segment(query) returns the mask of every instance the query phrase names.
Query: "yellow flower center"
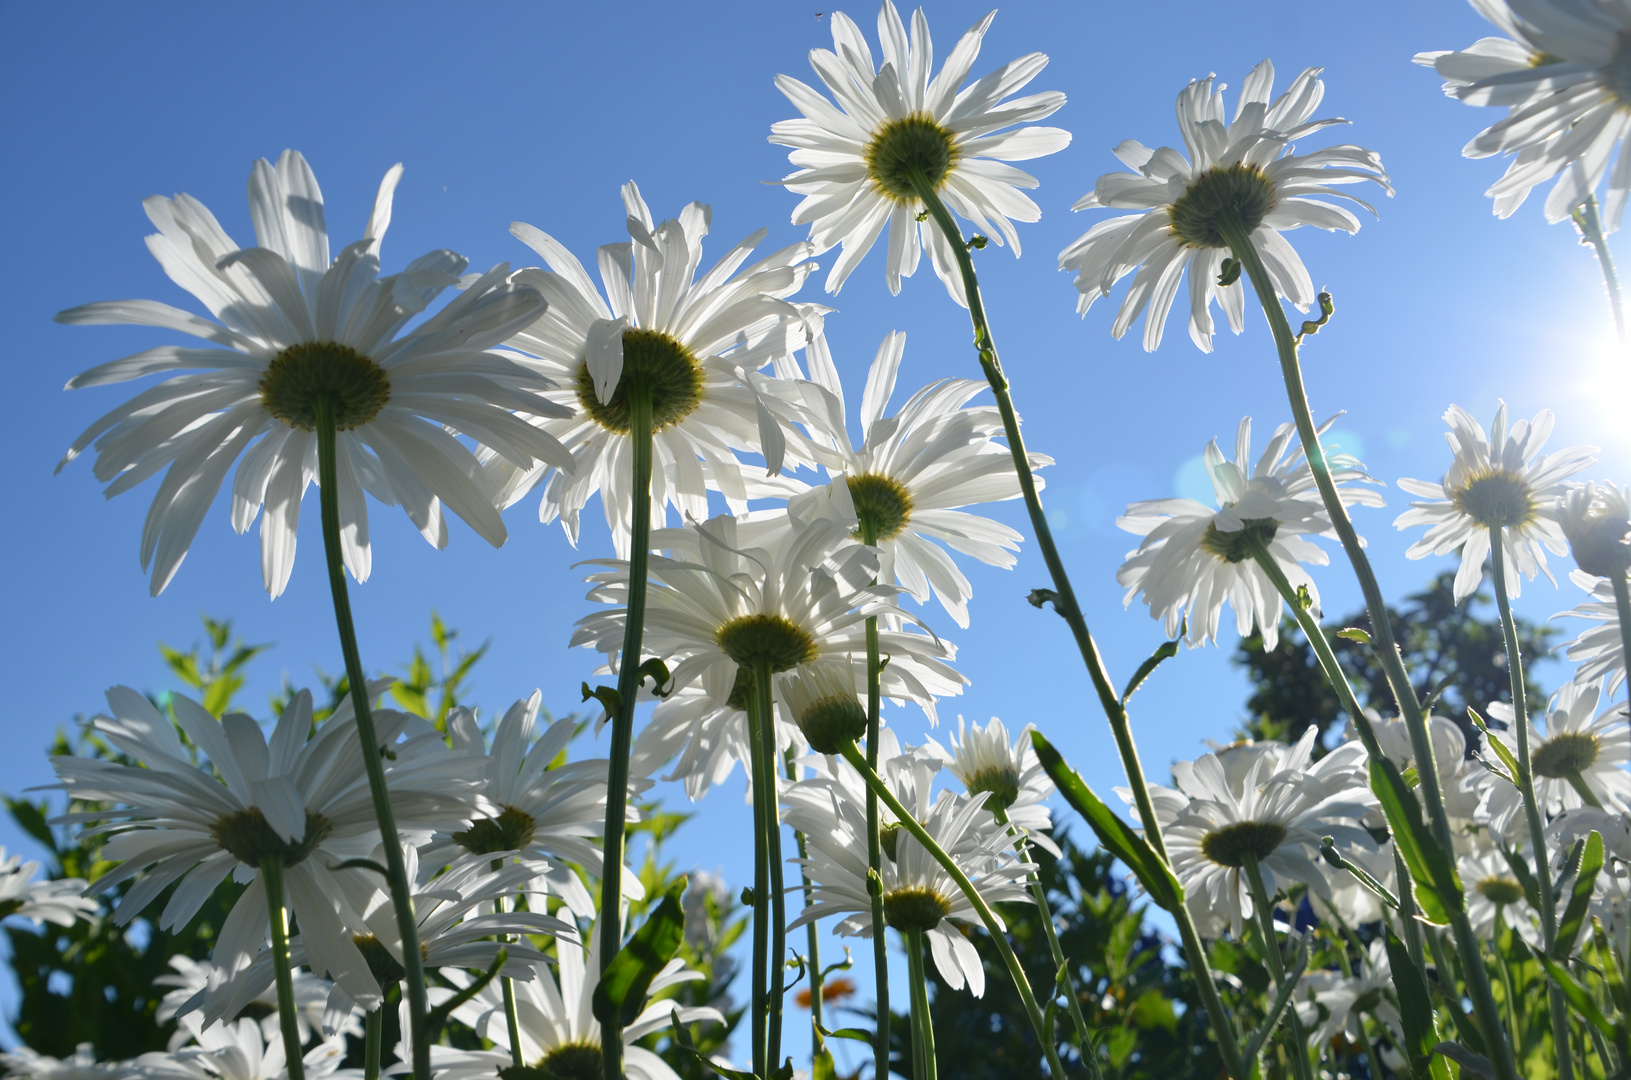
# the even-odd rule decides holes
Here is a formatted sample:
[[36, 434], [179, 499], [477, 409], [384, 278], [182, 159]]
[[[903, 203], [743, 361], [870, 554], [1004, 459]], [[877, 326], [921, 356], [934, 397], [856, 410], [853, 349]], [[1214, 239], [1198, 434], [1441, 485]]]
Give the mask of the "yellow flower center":
[[951, 910], [951, 904], [936, 891], [928, 888], [914, 886], [893, 890], [884, 896], [883, 903], [886, 924], [900, 931], [920, 930], [925, 931], [933, 930]]

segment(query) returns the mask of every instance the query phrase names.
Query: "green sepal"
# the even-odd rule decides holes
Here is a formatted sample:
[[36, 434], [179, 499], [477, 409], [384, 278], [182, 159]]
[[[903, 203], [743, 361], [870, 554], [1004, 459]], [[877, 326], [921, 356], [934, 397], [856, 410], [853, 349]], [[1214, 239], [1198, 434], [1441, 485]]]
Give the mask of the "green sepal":
[[1242, 264], [1239, 259], [1229, 255], [1222, 261], [1216, 283], [1218, 287], [1227, 287], [1239, 280], [1242, 270]]
[[685, 919], [680, 900], [688, 879], [681, 876], [643, 925], [618, 952], [601, 976], [592, 997], [592, 1012], [601, 1023], [627, 1026], [635, 1020], [644, 1006], [646, 995], [653, 980], [675, 955], [683, 941]]
[[1433, 1053], [1439, 1044], [1430, 992], [1423, 972], [1416, 966], [1403, 942], [1392, 930], [1384, 925], [1385, 945], [1400, 1006], [1400, 1011], [1412, 1074], [1423, 1080], [1448, 1080], [1449, 1072], [1447, 1065]]
[[1538, 959], [1555, 985], [1557, 985], [1576, 1012], [1612, 1042], [1620, 1036], [1617, 1025], [1604, 1016], [1592, 995], [1580, 985], [1561, 963], [1548, 956], [1537, 954]]
[[1398, 849], [1403, 856], [1416, 888], [1416, 898], [1427, 921], [1437, 925], [1448, 925], [1464, 908], [1463, 888], [1453, 860], [1433, 836], [1422, 817], [1421, 808], [1396, 766], [1387, 758], [1371, 761], [1371, 785], [1380, 802]]
[[1076, 772], [1070, 769], [1059, 754], [1040, 732], [1032, 731], [1032, 740], [1041, 764], [1065, 799], [1089, 824], [1106, 850], [1128, 866], [1157, 905], [1170, 912], [1175, 912], [1183, 901], [1184, 889], [1172, 871], [1141, 836], [1109, 809], [1090, 789]]
[[1163, 661], [1176, 655], [1180, 641], [1185, 631], [1181, 630], [1178, 638], [1164, 643], [1157, 648], [1152, 655], [1141, 664], [1129, 681], [1120, 698], [1121, 703], [1124, 707], [1132, 695]]
[[[644, 680], [649, 677], [654, 682], [654, 693], [658, 698], [666, 697], [673, 692], [672, 677], [669, 668], [660, 658], [651, 657], [641, 664], [638, 670], [639, 678], [637, 685], [643, 685]], [[667, 691], [663, 688], [668, 685]]]
[[1586, 920], [1597, 877], [1604, 864], [1604, 847], [1600, 834], [1594, 830], [1589, 835], [1585, 845], [1580, 868], [1554, 942], [1554, 956], [1565, 960], [1572, 954], [1581, 929]]
[[581, 686], [582, 700], [586, 702], [592, 698], [598, 700], [609, 716], [617, 716], [621, 710], [621, 696], [615, 688], [603, 685], [591, 689], [587, 682], [583, 682]]

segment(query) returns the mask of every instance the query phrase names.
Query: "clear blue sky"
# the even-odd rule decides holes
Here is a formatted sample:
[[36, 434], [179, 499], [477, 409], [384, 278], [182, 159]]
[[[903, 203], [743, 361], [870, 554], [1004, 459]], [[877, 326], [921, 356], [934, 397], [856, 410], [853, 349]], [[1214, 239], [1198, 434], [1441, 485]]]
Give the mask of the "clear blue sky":
[[[285, 677], [308, 683], [314, 666], [339, 669], [313, 502], [290, 590], [273, 604], [261, 589], [256, 534], [237, 537], [218, 503], [169, 591], [150, 600], [136, 545], [153, 484], [104, 504], [86, 461], [51, 476], [68, 442], [129, 388], [62, 392], [66, 378], [96, 363], [173, 339], [160, 331], [55, 326], [55, 311], [89, 301], [141, 296], [189, 306], [144, 250], [143, 196], [185, 191], [203, 200], [241, 243], [252, 238], [243, 192], [251, 161], [295, 146], [314, 164], [338, 243], [357, 238], [384, 170], [406, 163], [383, 256], [388, 272], [430, 248], [453, 247], [479, 267], [531, 256], [505, 229], [519, 218], [551, 232], [583, 257], [623, 234], [617, 185], [634, 177], [660, 218], [694, 198], [713, 204], [712, 256], [762, 225], [775, 247], [803, 237], [787, 220], [796, 199], [769, 182], [789, 171], [783, 150], [765, 142], [770, 123], [793, 114], [770, 80], [781, 71], [813, 82], [804, 55], [831, 39], [813, 3], [289, 4], [0, 5], [0, 142], [12, 164], [0, 174], [0, 198], [11, 207], [0, 309], [9, 417], [0, 432], [8, 516], [0, 594], [10, 686], [0, 791], [50, 781], [44, 750], [57, 727], [98, 709], [106, 685], [170, 686], [154, 644], [198, 641], [200, 612], [232, 617], [245, 638], [278, 646], [255, 664], [245, 700], [258, 707]], [[1340, 440], [1383, 478], [1439, 476], [1447, 462], [1439, 416], [1453, 400], [1487, 419], [1501, 395], [1524, 417], [1548, 406], [1559, 415], [1555, 447], [1585, 441], [1605, 448], [1596, 475], [1631, 480], [1626, 358], [1614, 355], [1595, 265], [1565, 226], [1546, 226], [1537, 199], [1500, 223], [1482, 194], [1501, 166], [1461, 159], [1459, 146], [1495, 116], [1448, 101], [1413, 52], [1465, 46], [1490, 30], [1463, 2], [1316, 5], [1266, 0], [1256, 5], [1021, 3], [1000, 11], [974, 74], [1039, 48], [1053, 58], [1032, 89], [1063, 89], [1070, 101], [1052, 120], [1076, 136], [1067, 151], [1032, 164], [1043, 221], [1021, 228], [1025, 257], [992, 247], [978, 257], [985, 293], [1031, 447], [1056, 457], [1044, 497], [1089, 620], [1119, 680], [1161, 640], [1142, 606], [1124, 612], [1113, 573], [1132, 542], [1112, 521], [1127, 501], [1176, 493], [1208, 439], [1230, 437], [1243, 413], [1268, 429], [1287, 418], [1267, 329], [1257, 313], [1209, 357], [1194, 350], [1176, 317], [1158, 354], [1109, 338], [1110, 304], [1079, 320], [1070, 278], [1054, 270], [1056, 253], [1099, 217], [1067, 209], [1115, 161], [1108, 149], [1125, 138], [1178, 145], [1172, 99], [1188, 80], [1214, 71], [1233, 86], [1266, 55], [1284, 84], [1305, 65], [1325, 66], [1325, 113], [1355, 121], [1332, 137], [1380, 150], [1399, 193], [1353, 238], [1303, 230], [1292, 237], [1317, 283], [1335, 292], [1338, 317], [1305, 351], [1315, 412], [1348, 409]], [[495, 551], [458, 522], [447, 552], [433, 552], [396, 510], [375, 513], [373, 580], [353, 592], [366, 665], [404, 661], [434, 608], [470, 642], [494, 639], [474, 692], [489, 714], [540, 685], [552, 710], [570, 711], [597, 658], [565, 647], [572, 623], [588, 609], [573, 561], [609, 551], [596, 511], [576, 553], [528, 500], [509, 513], [510, 542]], [[1022, 600], [1046, 575], [1030, 546], [1012, 573], [971, 565], [973, 627], [962, 633], [936, 608], [923, 613], [958, 644], [971, 689], [941, 713], [1040, 725], [1102, 792], [1122, 781], [1111, 742], [1062, 622]], [[965, 319], [926, 266], [890, 299], [878, 250], [851, 277], [827, 326], [844, 379], [858, 391], [877, 343], [892, 328], [909, 332], [901, 395], [948, 373], [976, 377]], [[1240, 714], [1245, 682], [1228, 664], [1226, 647], [1184, 653], [1140, 693], [1133, 722], [1152, 776], [1226, 735]], [[671, 849], [683, 866], [721, 867], [739, 885], [749, 873], [750, 821], [736, 780], [711, 796]], [[1393, 487], [1388, 510], [1359, 512], [1387, 592], [1401, 598], [1452, 562], [1408, 563], [1391, 521], [1405, 500]], [[940, 58], [987, 5], [949, 0], [927, 8]], [[1580, 599], [1568, 581], [1526, 586], [1519, 609], [1541, 618]], [[1357, 606], [1350, 575], [1336, 567], [1316, 575], [1331, 615]], [[911, 739], [922, 732], [922, 714], [907, 709], [892, 721]], [[845, 9], [872, 34], [870, 1]], [[1017, 502], [996, 513], [1022, 528]]]

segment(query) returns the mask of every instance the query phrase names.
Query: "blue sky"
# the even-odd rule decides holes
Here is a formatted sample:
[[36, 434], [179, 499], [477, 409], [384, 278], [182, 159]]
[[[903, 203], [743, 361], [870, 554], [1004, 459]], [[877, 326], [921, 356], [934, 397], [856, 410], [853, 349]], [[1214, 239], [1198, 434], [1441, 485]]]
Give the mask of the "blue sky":
[[[519, 218], [552, 233], [583, 257], [623, 234], [617, 186], [634, 177], [659, 218], [696, 198], [714, 207], [709, 259], [763, 225], [772, 247], [795, 241], [784, 151], [765, 142], [770, 123], [793, 114], [770, 80], [781, 71], [813, 82], [804, 55], [831, 40], [815, 3], [335, 4], [101, 6], [0, 4], [0, 138], [13, 165], [0, 174], [11, 252], [0, 294], [10, 415], [0, 432], [8, 513], [0, 596], [11, 685], [0, 790], [14, 792], [52, 779], [43, 751], [56, 728], [97, 710], [107, 685], [170, 686], [154, 645], [199, 640], [199, 613], [232, 617], [246, 639], [278, 646], [255, 664], [244, 700], [257, 707], [282, 681], [340, 668], [312, 505], [290, 590], [274, 603], [261, 590], [256, 535], [236, 536], [218, 503], [169, 591], [151, 600], [136, 549], [153, 484], [104, 504], [85, 461], [51, 475], [64, 447], [129, 388], [61, 392], [65, 379], [93, 364], [173, 339], [155, 330], [58, 327], [52, 313], [88, 301], [143, 296], [192, 307], [145, 252], [142, 197], [185, 191], [204, 201], [243, 244], [252, 239], [243, 191], [252, 160], [297, 147], [312, 161], [340, 244], [359, 236], [381, 174], [398, 160], [407, 166], [383, 254], [387, 272], [430, 248], [453, 247], [478, 267], [531, 260], [505, 228]], [[1122, 139], [1177, 144], [1172, 99], [1188, 80], [1214, 71], [1233, 86], [1265, 55], [1275, 60], [1281, 87], [1305, 65], [1325, 66], [1325, 113], [1355, 121], [1333, 137], [1379, 150], [1398, 190], [1354, 238], [1302, 230], [1292, 236], [1317, 284], [1335, 292], [1337, 317], [1304, 352], [1315, 412], [1347, 411], [1337, 439], [1382, 478], [1439, 476], [1448, 462], [1439, 415], [1453, 401], [1487, 420], [1500, 396], [1525, 417], [1547, 406], [1559, 417], [1553, 448], [1584, 441], [1604, 448], [1595, 475], [1628, 479], [1627, 358], [1616, 350], [1595, 264], [1566, 226], [1546, 226], [1536, 199], [1502, 223], [1482, 194], [1501, 166], [1461, 159], [1459, 147], [1495, 116], [1444, 99], [1433, 74], [1408, 62], [1417, 50], [1463, 47], [1489, 30], [1465, 4], [1024, 3], [1000, 11], [974, 74], [1039, 48], [1053, 60], [1031, 89], [1063, 89], [1070, 101], [1051, 121], [1075, 133], [1067, 151], [1033, 163], [1043, 220], [1021, 228], [1024, 258], [993, 246], [978, 256], [983, 286], [1031, 449], [1055, 456], [1044, 497], [1065, 558], [1115, 678], [1123, 679], [1162, 637], [1141, 606], [1124, 611], [1113, 573], [1132, 542], [1112, 521], [1128, 501], [1193, 491], [1200, 450], [1251, 414], [1265, 432], [1288, 417], [1262, 316], [1202, 356], [1175, 319], [1159, 352], [1110, 338], [1111, 304], [1080, 318], [1055, 254], [1100, 217], [1068, 210], [1099, 174], [1120, 167], [1108, 150]], [[434, 608], [471, 643], [493, 638], [474, 693], [489, 715], [539, 686], [552, 710], [570, 711], [597, 657], [565, 647], [572, 623], [589, 609], [574, 561], [610, 550], [595, 512], [576, 552], [528, 499], [508, 512], [509, 542], [497, 551], [456, 522], [447, 552], [432, 551], [398, 512], [375, 513], [373, 579], [353, 592], [365, 665], [405, 661]], [[971, 687], [941, 715], [1039, 724], [1102, 792], [1121, 781], [1111, 740], [1063, 623], [1023, 602], [1046, 573], [1029, 545], [1013, 572], [966, 565], [976, 590], [971, 629], [961, 632], [936, 608], [921, 613], [956, 643]], [[891, 299], [877, 250], [848, 281], [827, 324], [840, 371], [855, 393], [885, 332], [909, 332], [899, 396], [945, 374], [976, 377], [965, 318], [926, 266]], [[1230, 732], [1245, 695], [1224, 647], [1185, 652], [1140, 692], [1133, 724], [1152, 777]], [[682, 866], [720, 867], [738, 885], [749, 874], [750, 822], [736, 779], [710, 796], [670, 849]], [[1392, 521], [1405, 499], [1391, 487], [1388, 510], [1358, 512], [1387, 593], [1402, 598], [1452, 562], [1409, 563]], [[951, 0], [927, 8], [940, 56], [987, 7]], [[1354, 609], [1359, 594], [1342, 566], [1316, 573], [1328, 614]], [[1540, 619], [1581, 599], [1542, 581], [1525, 588], [1519, 610]], [[910, 739], [926, 726], [910, 708], [891, 720]], [[1017, 502], [993, 512], [1023, 530]], [[871, 34], [871, 3], [848, 12]]]

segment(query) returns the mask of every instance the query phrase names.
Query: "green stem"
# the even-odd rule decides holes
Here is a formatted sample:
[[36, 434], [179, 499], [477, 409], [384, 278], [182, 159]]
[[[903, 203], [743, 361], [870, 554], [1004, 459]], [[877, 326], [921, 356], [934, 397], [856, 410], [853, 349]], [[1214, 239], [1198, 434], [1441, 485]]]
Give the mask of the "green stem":
[[1523, 1030], [1518, 1021], [1516, 998], [1505, 952], [1501, 941], [1503, 926], [1504, 903], [1496, 903], [1492, 929], [1492, 941], [1497, 967], [1507, 1004], [1507, 1020], [1510, 1039], [1519, 1058], [1523, 1058], [1522, 1036]]
[[[823, 986], [824, 980], [821, 961], [819, 928], [814, 920], [807, 924], [807, 967], [810, 985], [812, 1022], [812, 1054], [819, 1054], [824, 1047], [823, 1024]], [[810, 881], [802, 861], [808, 858], [806, 837], [802, 831], [795, 830], [794, 836], [801, 863], [801, 882], [805, 889], [801, 893], [808, 907]], [[800, 776], [793, 749], [789, 747], [783, 758], [787, 778], [790, 783], [796, 783]]]
[[781, 1060], [782, 1016], [785, 994], [786, 918], [785, 895], [785, 869], [782, 853], [782, 833], [778, 803], [779, 787], [776, 776], [776, 734], [771, 661], [759, 658], [754, 665], [755, 684], [754, 703], [760, 714], [759, 734], [762, 742], [763, 773], [768, 782], [765, 788], [754, 788], [755, 801], [765, 800], [766, 851], [771, 907], [768, 1007], [767, 1067], [774, 1069]]
[[[919, 172], [910, 177], [915, 191], [953, 249], [965, 289], [979, 362], [996, 401], [1031, 526], [1054, 587], [1050, 601], [1069, 626], [1111, 729], [1148, 841], [1162, 860], [1170, 863], [1126, 711], [1112, 683], [1079, 606], [1039, 498], [1005, 374], [991, 332], [969, 249], [950, 213], [926, 176]], [[1175, 913], [1188, 961], [1194, 973], [1229, 1075], [1236, 1080], [1248, 1080], [1249, 1066], [1241, 1057], [1235, 1027], [1216, 992], [1206, 954], [1187, 907]]]
[[385, 1006], [383, 1002], [378, 1007], [365, 1015], [364, 1080], [379, 1080], [380, 1073], [383, 1037], [383, 1013]]
[[[1041, 916], [1055, 971], [1064, 970], [1066, 983], [1065, 991], [1079, 1047], [1085, 1059], [1092, 1051], [1091, 1033], [1081, 1012], [1075, 985], [1070, 966], [1060, 944], [1046, 891], [1035, 871], [1028, 874], [1028, 886]], [[1010, 827], [1006, 809], [994, 808], [993, 813], [997, 823], [1006, 827], [1015, 840], [1014, 849], [1021, 861], [1029, 861], [1029, 846], [1023, 831]]]
[[1586, 201], [1572, 212], [1571, 217], [1580, 233], [1583, 242], [1593, 248], [1599, 262], [1619, 338], [1625, 342], [1627, 331], [1625, 315], [1617, 275], [1602, 226], [1596, 199], [1593, 193], [1587, 196]]
[[[881, 838], [881, 819], [877, 794], [869, 786], [866, 798], [866, 812], [869, 874], [868, 888], [871, 902], [874, 933], [872, 937], [877, 1015], [874, 1049], [874, 1076], [883, 1078], [889, 1075], [891, 1014], [889, 1000], [888, 958], [881, 884], [882, 859]], [[881, 704], [881, 651], [877, 619], [874, 615], [865, 621], [865, 635], [867, 651], [867, 741], [866, 758], [869, 769], [876, 773], [879, 759]], [[864, 518], [860, 521], [863, 543], [874, 547], [877, 542], [876, 524]]]
[[[1556, 900], [1546, 846], [1544, 821], [1536, 797], [1532, 765], [1524, 670], [1515, 622], [1511, 611], [1507, 585], [1503, 527], [1492, 525], [1489, 529], [1492, 564], [1491, 568], [1502, 627], [1514, 718], [1513, 725], [1517, 748], [1518, 775], [1516, 779], [1523, 802], [1537, 880], [1541, 893], [1541, 920], [1545, 950], [1549, 955], [1554, 951], [1557, 928]], [[1555, 1045], [1564, 1049], [1557, 1054], [1559, 1080], [1573, 1080], [1573, 1064], [1566, 1047], [1569, 1028], [1568, 1009], [1560, 988], [1548, 981], [1548, 995]]]
[[[625, 630], [618, 671], [618, 708], [612, 722], [607, 785], [607, 802], [603, 836], [603, 859], [599, 918], [606, 921], [602, 930], [599, 961], [602, 973], [611, 965], [622, 946], [622, 874], [624, 858], [629, 767], [634, 717], [640, 685], [649, 552], [652, 457], [652, 404], [649, 390], [639, 379], [630, 379], [626, 388], [631, 469], [631, 537]], [[602, 1025], [602, 1061], [604, 1080], [623, 1080], [621, 1025], [615, 1019]]]
[[769, 959], [770, 901], [770, 867], [766, 821], [766, 801], [761, 794], [773, 785], [764, 749], [763, 720], [758, 702], [759, 694], [755, 678], [755, 690], [747, 711], [749, 728], [749, 764], [753, 788], [752, 811], [754, 834], [753, 939], [752, 1001], [750, 1006], [752, 1067], [756, 1077], [767, 1077], [767, 1022], [769, 1010], [767, 980]]
[[1627, 674], [1627, 689], [1631, 692], [1631, 583], [1624, 572], [1610, 577], [1615, 597], [1617, 617]]
[[402, 944], [415, 1080], [431, 1080], [429, 1041], [425, 1036], [428, 1001], [417, 924], [401, 844], [386, 783], [383, 754], [373, 721], [367, 681], [360, 657], [350, 606], [341, 545], [338, 494], [335, 402], [319, 394], [315, 406], [322, 533], [336, 622], [344, 659], [348, 688], [376, 817], [383, 841], [389, 890]]
[[[840, 753], [903, 826], [946, 871], [975, 909], [999, 951], [1025, 1008], [1034, 1032], [1047, 1056], [1054, 1080], [1065, 1080], [1065, 1073], [1059, 1061], [1052, 1032], [1048, 1030], [1024, 972], [1007, 939], [1005, 929], [964, 872], [896, 798], [873, 769], [869, 767], [856, 746], [851, 742]], [[880, 932], [882, 927], [874, 927], [874, 933]]]
[[924, 944], [923, 930], [913, 927], [904, 933], [908, 957], [914, 1056], [913, 1080], [937, 1080], [937, 1065], [932, 1018], [930, 1011], [923, 958]]
[[[505, 1012], [507, 1034], [509, 1041], [513, 1066], [520, 1067], [525, 1064], [522, 1052], [517, 1002], [512, 978], [506, 976], [501, 979], [502, 998]], [[505, 935], [504, 940], [509, 941], [509, 936]]]
[[[1335, 487], [1310, 410], [1298, 358], [1296, 341], [1267, 271], [1248, 233], [1238, 222], [1220, 221], [1217, 228], [1249, 277], [1273, 332], [1287, 396], [1303, 449], [1330, 520], [1359, 581], [1369, 615], [1374, 650], [1410, 736], [1428, 822], [1444, 851], [1455, 851], [1425, 715], [1406, 670], [1381, 590], [1364, 548]], [[1509, 1045], [1499, 1036], [1499, 1014], [1488, 979], [1479, 960], [1477, 940], [1463, 911], [1453, 918], [1455, 942], [1469, 973], [1468, 992], [1473, 1001], [1481, 1026], [1489, 1030], [1497, 1080], [1518, 1080]]]
[[289, 1080], [304, 1080], [302, 1048], [293, 988], [284, 900], [283, 876], [284, 866], [280, 858], [274, 855], [262, 861], [259, 867], [260, 876], [266, 892], [272, 941], [273, 961], [280, 1026]]
[[[1274, 981], [1276, 991], [1286, 983], [1286, 973], [1281, 948], [1273, 923], [1273, 909], [1255, 856], [1247, 854], [1243, 865], [1263, 941], [1264, 957]], [[1302, 1080], [1312, 1080], [1307, 1051], [1308, 1042], [1294, 1006], [1286, 1011], [1291, 1036], [1287, 1047], [1293, 1062], [1293, 1073]]]
[[1576, 770], [1569, 773], [1566, 779], [1585, 804], [1598, 809], [1602, 809], [1602, 803], [1591, 789], [1580, 772]]
[[[1340, 967], [1345, 978], [1354, 979], [1354, 969], [1348, 954], [1348, 947], [1352, 945], [1363, 964], [1368, 954], [1352, 928], [1334, 910], [1331, 915], [1339, 928], [1339, 936], [1335, 942]], [[1370, 1077], [1380, 1077], [1380, 1063], [1365, 1027], [1363, 1012], [1356, 1013], [1357, 1021], [1359, 1050], [1365, 1056]]]

